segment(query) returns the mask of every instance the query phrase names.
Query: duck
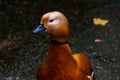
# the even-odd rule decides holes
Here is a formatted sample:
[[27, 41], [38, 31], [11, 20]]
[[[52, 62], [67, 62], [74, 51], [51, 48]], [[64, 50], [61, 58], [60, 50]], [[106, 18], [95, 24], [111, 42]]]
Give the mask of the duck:
[[37, 75], [37, 80], [93, 80], [93, 73], [90, 60], [84, 53], [72, 53], [70, 46], [68, 42], [69, 35], [70, 31], [69, 22], [66, 16], [62, 13], [58, 11], [51, 11], [46, 13], [41, 17], [39, 26], [33, 30], [33, 33], [36, 34], [41, 32], [45, 32], [49, 34], [50, 38], [50, 45], [48, 49], [48, 54], [45, 60], [39, 67], [37, 71], [36, 77]]

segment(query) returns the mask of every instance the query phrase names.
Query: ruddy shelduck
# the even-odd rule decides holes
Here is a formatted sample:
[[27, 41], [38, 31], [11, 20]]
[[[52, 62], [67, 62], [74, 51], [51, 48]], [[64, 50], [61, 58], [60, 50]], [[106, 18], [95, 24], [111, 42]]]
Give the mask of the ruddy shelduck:
[[40, 66], [37, 72], [37, 80], [91, 80], [93, 79], [93, 75], [90, 61], [86, 55], [81, 53], [77, 54], [72, 54], [70, 47], [68, 43], [69, 29], [69, 23], [67, 19], [62, 13], [57, 11], [52, 11], [54, 12], [49, 12], [43, 15], [41, 19], [40, 24], [33, 32], [34, 33], [42, 32], [42, 31], [46, 32], [50, 35], [51, 41], [50, 47], [49, 47], [48, 51], [48, 55], [44, 63], [40, 65]]

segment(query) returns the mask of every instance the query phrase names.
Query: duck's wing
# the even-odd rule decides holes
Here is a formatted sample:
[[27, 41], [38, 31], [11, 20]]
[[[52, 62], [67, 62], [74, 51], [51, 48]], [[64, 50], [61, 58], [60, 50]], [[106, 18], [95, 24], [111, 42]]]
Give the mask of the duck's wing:
[[89, 79], [92, 80], [93, 73], [92, 72], [91, 64], [89, 59], [85, 54], [79, 53], [81, 54], [74, 54], [72, 55], [78, 66], [83, 73], [88, 76]]

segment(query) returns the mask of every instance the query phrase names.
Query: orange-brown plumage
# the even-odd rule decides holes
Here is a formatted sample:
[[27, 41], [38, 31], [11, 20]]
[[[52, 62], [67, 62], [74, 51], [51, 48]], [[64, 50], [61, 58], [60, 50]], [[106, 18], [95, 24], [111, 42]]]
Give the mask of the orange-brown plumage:
[[91, 75], [92, 70], [91, 66], [90, 61], [86, 55], [81, 53], [79, 54], [74, 54], [72, 55], [74, 59], [77, 63], [78, 66], [84, 74], [89, 75]]
[[[51, 42], [50, 46], [48, 50], [48, 56], [46, 58], [45, 62], [41, 65], [40, 66], [37, 72], [37, 80], [92, 80], [92, 71], [90, 61], [86, 55], [82, 54], [72, 54], [69, 44], [67, 43], [69, 34], [69, 24], [67, 18], [61, 13], [57, 11], [53, 11], [53, 12], [46, 13], [46, 14], [42, 16], [41, 20], [41, 24], [39, 28], [45, 28], [38, 31], [43, 31], [43, 30], [49, 34], [51, 38]], [[35, 30], [34, 33], [39, 32]]]

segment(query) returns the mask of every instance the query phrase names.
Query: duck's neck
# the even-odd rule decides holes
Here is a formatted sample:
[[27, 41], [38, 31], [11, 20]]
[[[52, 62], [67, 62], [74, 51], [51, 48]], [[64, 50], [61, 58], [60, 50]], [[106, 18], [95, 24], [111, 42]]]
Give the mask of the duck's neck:
[[76, 65], [76, 64], [72, 56], [72, 54], [68, 43], [66, 43], [62, 44], [62, 43], [58, 45], [56, 45], [53, 43], [52, 43], [49, 48], [48, 52], [48, 56], [47, 57], [46, 62], [51, 69], [52, 71], [52, 68], [55, 69], [57, 68], [58, 70], [63, 69], [61, 70], [66, 70], [66, 72], [71, 70], [75, 69]]

